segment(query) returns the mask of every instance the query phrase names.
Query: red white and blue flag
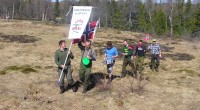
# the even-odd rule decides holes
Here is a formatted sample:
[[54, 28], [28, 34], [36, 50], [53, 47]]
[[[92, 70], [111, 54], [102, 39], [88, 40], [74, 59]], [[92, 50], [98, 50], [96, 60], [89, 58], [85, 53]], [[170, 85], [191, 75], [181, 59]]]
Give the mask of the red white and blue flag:
[[76, 44], [77, 43], [81, 40], [81, 42], [84, 42], [89, 39], [94, 39], [95, 34], [97, 26], [98, 26], [99, 20], [97, 21], [91, 22], [87, 24], [85, 29], [81, 37], [81, 39], [73, 39], [72, 44]]

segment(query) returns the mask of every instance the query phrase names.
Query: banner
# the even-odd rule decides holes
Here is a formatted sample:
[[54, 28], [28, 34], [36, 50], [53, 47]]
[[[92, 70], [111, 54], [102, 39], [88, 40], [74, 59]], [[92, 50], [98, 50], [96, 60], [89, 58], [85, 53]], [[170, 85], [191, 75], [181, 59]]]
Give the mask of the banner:
[[81, 37], [86, 26], [89, 20], [92, 9], [92, 7], [90, 6], [74, 6], [73, 9], [73, 11], [71, 23], [69, 32], [69, 36], [68, 39], [74, 39], [81, 38]]

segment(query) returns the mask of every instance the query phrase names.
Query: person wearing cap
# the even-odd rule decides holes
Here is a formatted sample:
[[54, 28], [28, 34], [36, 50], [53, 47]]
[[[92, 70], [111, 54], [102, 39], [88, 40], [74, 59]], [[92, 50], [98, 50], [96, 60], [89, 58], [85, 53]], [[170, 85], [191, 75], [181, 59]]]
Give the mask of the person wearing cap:
[[[58, 71], [59, 77], [60, 77], [62, 70], [63, 69], [64, 69], [61, 77], [60, 84], [60, 94], [64, 93], [68, 87], [68, 89], [71, 88], [72, 88], [73, 92], [76, 92], [78, 88], [74, 85], [74, 81], [72, 77], [71, 61], [72, 60], [69, 60], [74, 58], [74, 56], [71, 51], [70, 53], [68, 50], [68, 48], [66, 48], [66, 44], [65, 40], [60, 40], [59, 43], [60, 48], [55, 51], [54, 62], [55, 60], [55, 62], [58, 66]], [[68, 82], [68, 86], [66, 89], [64, 86], [64, 79], [66, 77]], [[67, 55], [68, 53], [68, 57], [65, 66], [64, 63]]]
[[150, 49], [151, 59], [150, 68], [153, 72], [154, 70], [158, 72], [158, 68], [160, 64], [161, 52], [161, 51], [160, 47], [158, 43], [156, 43], [156, 39], [153, 39], [152, 41], [153, 43], [149, 45], [148, 49]]
[[116, 47], [113, 47], [112, 42], [110, 41], [107, 42], [107, 47], [105, 48], [104, 55], [104, 60], [106, 61], [107, 67], [107, 71], [109, 75], [109, 79], [108, 82], [110, 83], [112, 80], [112, 75], [113, 67], [115, 63], [116, 58], [118, 57], [118, 52]]
[[133, 60], [132, 61], [132, 56], [134, 52], [134, 47], [130, 45], [129, 45], [127, 40], [124, 40], [123, 44], [124, 44], [123, 48], [122, 49], [122, 54], [124, 57], [123, 61], [122, 68], [121, 78], [124, 78], [126, 75], [126, 67], [128, 64], [131, 68], [133, 73], [133, 76], [136, 72], [135, 66]]
[[135, 50], [134, 56], [135, 60], [136, 70], [140, 71], [139, 72], [139, 74], [141, 74], [143, 69], [144, 69], [143, 66], [145, 55], [146, 51], [146, 47], [144, 45], [142, 40], [139, 40], [139, 42], [136, 47]]
[[95, 61], [96, 61], [96, 54], [94, 50], [91, 46], [91, 42], [90, 40], [86, 40], [85, 45], [84, 47], [81, 42], [82, 41], [79, 41], [78, 46], [80, 48], [81, 52], [81, 61], [80, 65], [79, 74], [80, 79], [83, 83], [83, 87], [84, 85], [82, 93], [86, 93], [88, 88], [89, 77], [91, 72], [92, 66], [92, 62]]

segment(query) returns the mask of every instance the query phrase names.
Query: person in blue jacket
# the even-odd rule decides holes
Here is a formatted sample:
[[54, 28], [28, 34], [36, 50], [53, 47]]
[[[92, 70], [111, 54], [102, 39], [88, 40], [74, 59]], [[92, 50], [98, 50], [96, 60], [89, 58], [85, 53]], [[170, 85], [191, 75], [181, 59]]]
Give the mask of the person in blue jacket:
[[112, 80], [113, 67], [115, 63], [116, 58], [118, 57], [118, 53], [117, 48], [113, 46], [111, 41], [108, 41], [107, 43], [107, 47], [105, 49], [104, 55], [104, 59], [106, 62], [107, 67], [107, 71], [109, 75], [108, 83], [109, 81], [109, 84]]

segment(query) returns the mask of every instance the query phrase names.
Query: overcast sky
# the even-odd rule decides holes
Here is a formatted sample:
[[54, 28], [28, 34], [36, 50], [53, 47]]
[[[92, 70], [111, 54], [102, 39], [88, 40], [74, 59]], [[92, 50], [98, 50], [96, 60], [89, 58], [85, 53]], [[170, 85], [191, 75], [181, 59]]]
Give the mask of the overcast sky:
[[[55, 2], [57, 0], [52, 0], [52, 2]], [[62, 1], [64, 0], [60, 0], [58, 1]]]

